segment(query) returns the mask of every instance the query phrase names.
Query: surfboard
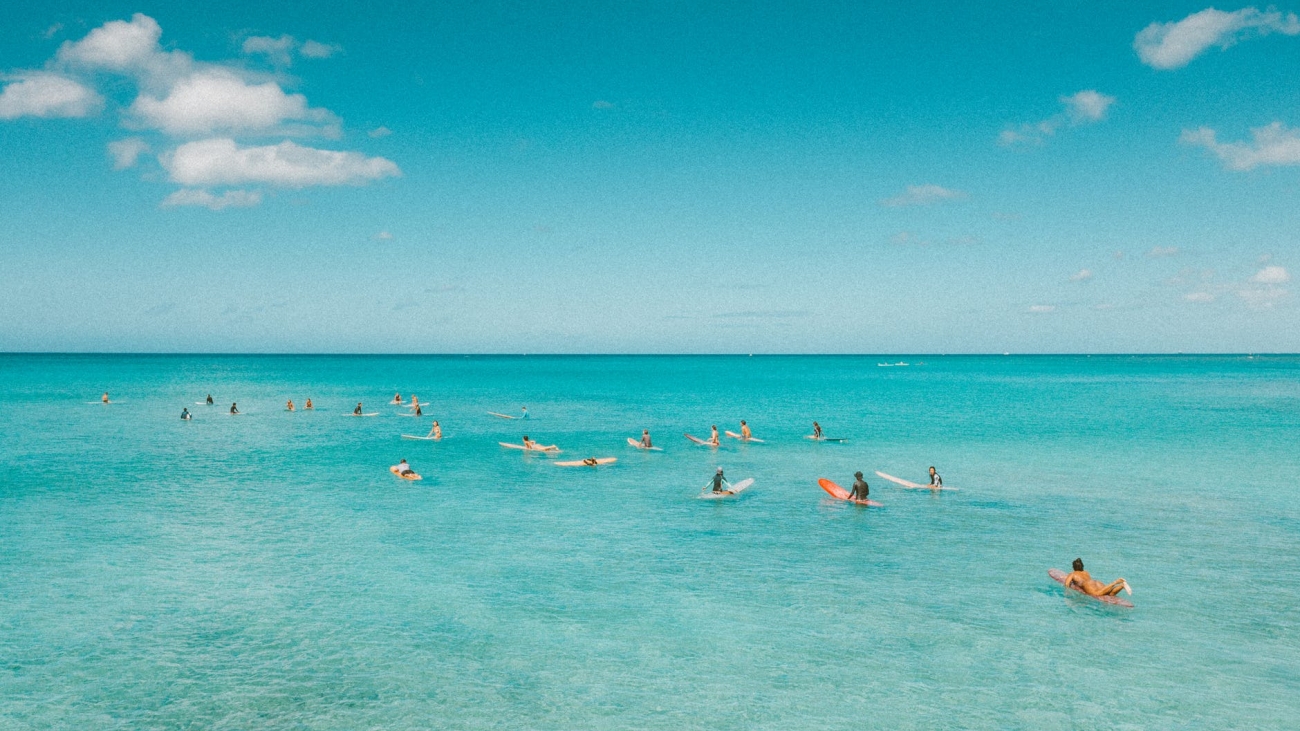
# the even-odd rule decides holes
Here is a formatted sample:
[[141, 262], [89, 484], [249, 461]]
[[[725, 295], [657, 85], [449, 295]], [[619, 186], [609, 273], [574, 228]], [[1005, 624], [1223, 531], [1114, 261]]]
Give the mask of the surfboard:
[[406, 402], [392, 400], [394, 401], [387, 402], [391, 405], [402, 405]]
[[[1071, 587], [1067, 590], [1073, 591], [1082, 596], [1090, 598], [1106, 604], [1128, 608], [1133, 608], [1134, 606], [1130, 601], [1116, 596], [1095, 596]], [[1048, 570], [1048, 575], [1058, 583], [1063, 585], [1069, 573], [1053, 568]]]
[[438, 437], [426, 436], [421, 436], [402, 434], [401, 437], [405, 439], [435, 441], [439, 439]]
[[532, 452], [551, 454], [557, 454], [561, 452], [555, 445], [551, 445], [544, 447], [536, 447], [530, 448], [523, 445], [499, 442], [502, 447]]
[[692, 435], [688, 433], [685, 433], [684, 436], [689, 440], [698, 445], [713, 447], [718, 446], [709, 441], [701, 439]]
[[195, 402], [195, 405], [209, 406], [216, 405], [214, 404], [209, 404], [206, 402], [201, 402], [203, 401], [199, 402]]
[[558, 466], [564, 466], [568, 467], [575, 466], [593, 466], [609, 464], [617, 462], [617, 458], [611, 458], [595, 458], [595, 465], [592, 465], [582, 460], [558, 462], [553, 463]]
[[715, 500], [729, 498], [738, 495], [754, 484], [754, 478], [748, 478], [737, 483], [733, 484], [729, 490], [718, 493], [712, 492], [711, 488], [698, 496], [699, 499], [710, 500]]
[[823, 442], [842, 443], [848, 440], [844, 438], [834, 438], [818, 437], [814, 435], [805, 435], [805, 438], [810, 440]]
[[959, 490], [959, 488], [946, 486], [940, 487], [933, 487], [929, 485], [924, 485], [905, 480], [876, 470], [875, 474], [885, 479], [910, 489], [945, 490]]
[[818, 480], [819, 486], [834, 498], [836, 499], [870, 507], [883, 507], [883, 505], [875, 501], [854, 499], [850, 498], [851, 493], [829, 479], [822, 478]]
[[663, 451], [662, 448], [654, 446], [648, 447], [644, 447], [639, 440], [632, 438], [627, 438], [627, 441], [630, 446], [647, 451]]
[[508, 419], [514, 420], [520, 418], [520, 417], [494, 412], [487, 412], [488, 414], [499, 418]]
[[347, 414], [348, 416], [363, 417], [371, 417], [378, 416], [378, 412], [372, 412], [368, 413], [357, 414], [353, 413]]
[[726, 436], [746, 442], [765, 443], [764, 440], [751, 437], [747, 439], [740, 434], [731, 431], [724, 432]]
[[400, 478], [405, 480], [416, 481], [422, 480], [421, 476], [412, 472], [404, 474], [399, 473], [398, 469], [395, 465], [389, 468], [391, 473]]

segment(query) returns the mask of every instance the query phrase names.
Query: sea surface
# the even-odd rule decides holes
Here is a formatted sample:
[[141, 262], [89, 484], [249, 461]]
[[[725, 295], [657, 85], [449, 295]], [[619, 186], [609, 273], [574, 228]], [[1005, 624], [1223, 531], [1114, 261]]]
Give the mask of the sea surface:
[[[1300, 357], [443, 357], [0, 355], [0, 729], [1297, 729], [1300, 706]], [[1080, 556], [1099, 579], [1128, 578], [1136, 608], [1124, 610], [1065, 593], [1045, 573]], [[561, 458], [618, 457], [602, 468], [559, 468], [553, 459], [498, 447], [524, 435], [562, 447]], [[866, 473], [879, 510], [832, 501], [816, 486], [819, 476], [850, 486], [854, 470]], [[733, 500], [695, 499], [717, 466], [756, 485]], [[682, 436], [736, 428], [743, 418], [766, 443], [696, 447]], [[910, 491], [875, 477], [876, 469], [920, 482], [931, 464], [957, 492]], [[388, 404], [395, 391], [430, 404], [423, 419]], [[638, 452], [625, 442], [648, 427], [663, 453]], [[404, 457], [425, 479], [401, 482], [387, 469]], [[399, 438], [428, 431], [437, 417], [446, 437], [436, 444]], [[843, 445], [807, 441], [814, 418]], [[490, 417], [527, 406], [528, 421]], [[379, 417], [348, 417], [359, 400]], [[315, 411], [286, 412], [311, 397]]]

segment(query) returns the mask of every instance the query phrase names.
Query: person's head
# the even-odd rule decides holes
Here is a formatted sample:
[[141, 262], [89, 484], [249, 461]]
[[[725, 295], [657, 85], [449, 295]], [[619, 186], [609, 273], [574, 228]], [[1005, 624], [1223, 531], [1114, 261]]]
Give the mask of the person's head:
[[1074, 571], [1084, 571], [1084, 566], [1083, 562], [1081, 558], [1075, 558], [1072, 565]]
[[722, 467], [718, 467], [716, 471], [717, 474], [721, 474], [723, 473], [723, 469]]
[[712, 425], [711, 428], [712, 430], [716, 431], [717, 428], [716, 425]]
[[861, 479], [863, 477], [863, 473], [860, 471], [858, 471], [854, 473], [855, 478]]
[[936, 470], [934, 466], [930, 466], [929, 469], [929, 473], [933, 475], [936, 471]]
[[648, 429], [643, 429], [643, 434], [648, 434]]
[[407, 463], [407, 460], [403, 458], [403, 459], [400, 460], [400, 463], [403, 464]]
[[529, 437], [528, 435], [524, 435], [522, 438], [524, 442], [525, 442], [529, 441]]
[[742, 426], [746, 425], [746, 421], [742, 419], [740, 422], [740, 423]]
[[439, 426], [439, 423], [436, 419], [433, 423], [433, 426]]

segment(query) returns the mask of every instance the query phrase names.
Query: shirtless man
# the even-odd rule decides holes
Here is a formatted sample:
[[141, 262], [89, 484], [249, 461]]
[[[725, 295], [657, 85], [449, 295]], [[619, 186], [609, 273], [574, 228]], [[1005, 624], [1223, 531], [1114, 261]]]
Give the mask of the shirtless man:
[[1081, 558], [1076, 558], [1072, 565], [1073, 571], [1067, 575], [1063, 583], [1067, 589], [1072, 588], [1095, 597], [1115, 596], [1122, 590], [1132, 594], [1131, 589], [1124, 578], [1120, 578], [1109, 584], [1104, 585], [1091, 577], [1085, 569]]
[[854, 473], [855, 480], [849, 498], [851, 500], [856, 500], [865, 501], [869, 500], [869, 485], [863, 478], [863, 473], [860, 471]]
[[708, 442], [715, 447], [720, 445], [719, 434], [716, 425], [711, 426], [711, 436]]
[[814, 421], [813, 424], [813, 435], [812, 435], [815, 440], [820, 440], [823, 438], [823, 434], [822, 429], [817, 421]]
[[647, 429], [643, 429], [643, 434], [642, 432], [640, 443], [642, 447], [648, 449], [652, 447], [651, 437]]
[[109, 395], [106, 391], [101, 398], [101, 402], [105, 404], [111, 403], [110, 402]]
[[741, 434], [741, 439], [746, 441], [752, 439], [752, 433], [745, 420], [740, 420]]
[[315, 407], [313, 407], [312, 399], [308, 398], [305, 403], [304, 409], [311, 410]]

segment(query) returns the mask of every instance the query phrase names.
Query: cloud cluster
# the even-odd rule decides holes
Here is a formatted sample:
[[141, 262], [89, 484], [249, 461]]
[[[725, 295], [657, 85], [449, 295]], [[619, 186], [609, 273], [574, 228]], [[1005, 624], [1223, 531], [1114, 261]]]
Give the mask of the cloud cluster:
[[1253, 307], [1262, 308], [1269, 308], [1289, 294], [1288, 289], [1284, 286], [1291, 281], [1290, 273], [1285, 267], [1278, 265], [1268, 265], [1261, 268], [1253, 275], [1246, 279], [1213, 284], [1213, 272], [1207, 270], [1198, 277], [1178, 275], [1168, 282], [1176, 286], [1188, 284], [1195, 280], [1195, 290], [1183, 294], [1183, 300], [1191, 303], [1204, 304], [1217, 301], [1220, 294], [1235, 294], [1238, 299]]
[[1216, 131], [1205, 126], [1195, 130], [1184, 130], [1180, 138], [1183, 144], [1204, 147], [1220, 159], [1227, 168], [1236, 171], [1247, 171], [1259, 166], [1280, 166], [1300, 164], [1300, 130], [1290, 129], [1278, 122], [1252, 129], [1250, 142], [1219, 142]]
[[1149, 25], [1137, 34], [1134, 41], [1134, 47], [1141, 61], [1147, 65], [1160, 70], [1170, 70], [1184, 67], [1212, 45], [1225, 49], [1246, 38], [1267, 35], [1275, 32], [1293, 36], [1300, 33], [1300, 19], [1293, 13], [1283, 14], [1275, 10], [1261, 11], [1253, 6], [1232, 12], [1224, 12], [1211, 7], [1191, 15], [1179, 21], [1164, 23], [1156, 22]]
[[881, 201], [882, 205], [889, 207], [901, 207], [923, 205], [966, 198], [967, 194], [963, 191], [946, 188], [932, 184], [907, 186], [899, 195]]
[[1084, 268], [1069, 277], [1069, 281], [1074, 282], [1081, 282], [1090, 280], [1094, 277], [1094, 273], [1089, 269]]
[[1021, 144], [1042, 144], [1046, 139], [1055, 135], [1062, 127], [1093, 124], [1104, 120], [1109, 109], [1116, 101], [1115, 97], [1101, 93], [1095, 90], [1083, 90], [1071, 95], [1059, 97], [1059, 101], [1063, 108], [1061, 112], [1042, 121], [1022, 124], [1016, 127], [1003, 130], [999, 136], [999, 143], [1004, 146], [1011, 146]]
[[[262, 200], [261, 192], [238, 189], [214, 192], [207, 189], [251, 184], [295, 188], [314, 186], [357, 185], [402, 174], [396, 164], [385, 158], [319, 148], [286, 140], [277, 144], [239, 144], [236, 137], [340, 137], [341, 121], [327, 109], [312, 107], [303, 94], [286, 91], [278, 77], [254, 74], [238, 65], [200, 62], [182, 50], [164, 50], [160, 43], [163, 28], [152, 18], [138, 12], [128, 20], [108, 21], [78, 40], [64, 42], [43, 70], [22, 71], [0, 80], [0, 119], [93, 116], [104, 106], [105, 100], [93, 86], [105, 77], [123, 77], [135, 85], [135, 98], [121, 111], [123, 127], [149, 135], [152, 140], [135, 135], [109, 143], [108, 151], [116, 170], [134, 168], [147, 153], [157, 150], [157, 160], [173, 181], [186, 187], [167, 196], [164, 207], [201, 206], [215, 210], [256, 205]], [[276, 64], [287, 66], [293, 54], [307, 58], [328, 58], [340, 49], [317, 41], [300, 42], [288, 35], [278, 37], [256, 36], [243, 41], [244, 54], [264, 54]]]

